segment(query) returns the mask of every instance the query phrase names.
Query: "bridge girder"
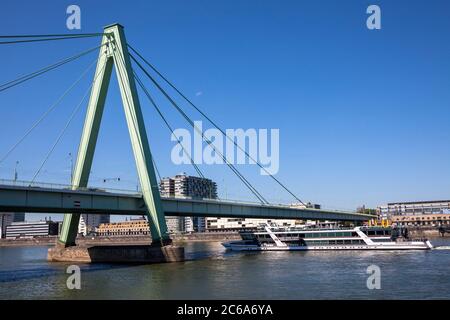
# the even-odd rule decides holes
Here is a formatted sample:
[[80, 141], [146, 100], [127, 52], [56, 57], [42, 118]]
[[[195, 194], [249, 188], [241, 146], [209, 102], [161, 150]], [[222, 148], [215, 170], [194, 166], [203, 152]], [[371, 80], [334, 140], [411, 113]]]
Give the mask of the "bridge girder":
[[[106, 192], [39, 188], [33, 187], [0, 186], [0, 211], [13, 212], [28, 212], [55, 213], [68, 212], [78, 214], [84, 213], [95, 214], [142, 215], [146, 213], [146, 204], [142, 195], [123, 194]], [[307, 208], [296, 208], [279, 205], [263, 205], [259, 204], [218, 200], [209, 200], [174, 198], [161, 198], [162, 208], [165, 215], [170, 216], [232, 217], [243, 218], [290, 219], [334, 220], [343, 221], [366, 221], [376, 216], [351, 212], [326, 210]]]

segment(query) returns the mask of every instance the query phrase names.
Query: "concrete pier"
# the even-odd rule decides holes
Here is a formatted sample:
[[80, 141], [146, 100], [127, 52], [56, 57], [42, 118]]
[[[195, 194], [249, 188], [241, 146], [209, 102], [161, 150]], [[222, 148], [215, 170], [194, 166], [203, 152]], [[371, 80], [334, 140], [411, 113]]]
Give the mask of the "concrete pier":
[[58, 243], [55, 247], [48, 250], [48, 261], [57, 262], [97, 263], [156, 263], [179, 262], [184, 261], [184, 247], [170, 245], [164, 246], [138, 245], [117, 245], [85, 246], [79, 246], [65, 247]]

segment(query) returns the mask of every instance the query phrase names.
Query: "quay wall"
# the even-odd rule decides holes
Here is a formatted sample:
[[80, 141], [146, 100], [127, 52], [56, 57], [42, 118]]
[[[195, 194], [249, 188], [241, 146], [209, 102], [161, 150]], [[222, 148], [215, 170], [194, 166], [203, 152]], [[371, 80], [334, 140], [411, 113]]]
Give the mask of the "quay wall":
[[55, 236], [49, 236], [47, 237], [38, 237], [30, 239], [31, 238], [17, 239], [0, 239], [0, 247], [21, 246], [51, 246], [55, 244], [56, 242], [57, 237]]
[[[140, 235], [138, 236], [112, 236], [90, 237], [78, 237], [76, 241], [78, 245], [96, 245], [100, 244], [105, 245], [119, 245], [123, 244], [144, 245], [148, 245], [151, 241], [150, 235]], [[182, 234], [172, 235], [171, 238], [176, 243], [180, 242], [203, 241], [220, 241], [239, 240], [241, 236], [236, 232], [225, 232], [221, 233], [217, 232], [218, 233], [204, 233]], [[57, 238], [56, 236], [50, 236], [46, 237], [38, 237], [30, 239], [29, 238], [21, 239], [0, 239], [0, 247], [19, 246], [51, 246], [55, 245]]]
[[[437, 228], [433, 228], [413, 227], [408, 227], [408, 231], [409, 231], [411, 237], [416, 238], [427, 238], [440, 237], [441, 235], [438, 229]], [[449, 234], [448, 232], [444, 234], [444, 237], [450, 237], [450, 232]]]

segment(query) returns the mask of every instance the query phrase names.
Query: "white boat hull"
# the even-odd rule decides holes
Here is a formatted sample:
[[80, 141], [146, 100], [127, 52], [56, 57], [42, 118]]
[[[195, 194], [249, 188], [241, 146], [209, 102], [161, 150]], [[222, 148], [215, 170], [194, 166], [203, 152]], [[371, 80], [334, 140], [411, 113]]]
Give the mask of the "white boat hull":
[[223, 243], [223, 246], [227, 249], [234, 251], [318, 251], [341, 250], [428, 250], [432, 249], [432, 244], [425, 242], [413, 242], [411, 243], [388, 244], [366, 245], [336, 245], [314, 246], [269, 246], [247, 245], [242, 245], [235, 243]]

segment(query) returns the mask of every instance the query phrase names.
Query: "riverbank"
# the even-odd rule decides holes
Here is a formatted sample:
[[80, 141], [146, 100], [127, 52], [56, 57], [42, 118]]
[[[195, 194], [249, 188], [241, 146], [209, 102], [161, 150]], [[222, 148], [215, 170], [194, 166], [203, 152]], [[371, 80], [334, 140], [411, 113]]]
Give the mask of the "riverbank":
[[[76, 241], [79, 245], [138, 245], [145, 245], [151, 242], [150, 236], [146, 235], [142, 235], [140, 236], [111, 236], [107, 237], [103, 236], [99, 237], [78, 237]], [[222, 241], [239, 240], [241, 236], [236, 232], [226, 232], [222, 233], [204, 233], [182, 234], [173, 235], [171, 236], [174, 243], [193, 242], [212, 242]], [[48, 237], [38, 237], [30, 239], [0, 239], [0, 247], [25, 246], [54, 246], [58, 237], [54, 236], [50, 236]]]
[[[80, 245], [148, 245], [151, 241], [150, 236], [146, 235], [141, 235], [137, 236], [116, 236], [84, 237], [78, 237], [76, 241]], [[193, 242], [219, 242], [235, 240], [240, 240], [240, 235], [236, 232], [208, 232], [204, 233], [178, 234], [171, 236], [174, 243]], [[0, 247], [23, 246], [54, 246], [58, 237], [54, 236], [50, 236], [48, 237], [38, 237], [31, 239], [0, 239]], [[442, 237], [437, 228], [410, 227], [408, 228], [411, 238], [433, 238]], [[444, 237], [450, 238], [450, 233], [446, 233]]]

